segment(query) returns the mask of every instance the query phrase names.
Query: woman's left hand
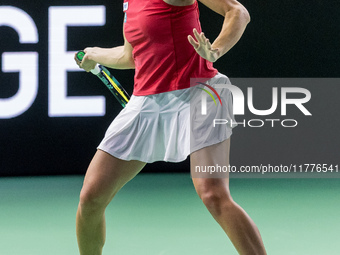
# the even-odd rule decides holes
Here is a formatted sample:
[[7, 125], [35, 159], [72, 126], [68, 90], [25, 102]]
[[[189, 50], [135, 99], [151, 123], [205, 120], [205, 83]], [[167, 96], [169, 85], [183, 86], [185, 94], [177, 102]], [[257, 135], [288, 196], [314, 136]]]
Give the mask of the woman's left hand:
[[211, 62], [215, 62], [220, 56], [221, 54], [219, 49], [214, 49], [211, 44], [209, 40], [205, 36], [203, 32], [199, 34], [195, 28], [194, 27], [193, 32], [196, 39], [196, 40], [190, 35], [189, 34], [188, 39], [190, 43], [194, 48], [199, 55], [205, 59]]

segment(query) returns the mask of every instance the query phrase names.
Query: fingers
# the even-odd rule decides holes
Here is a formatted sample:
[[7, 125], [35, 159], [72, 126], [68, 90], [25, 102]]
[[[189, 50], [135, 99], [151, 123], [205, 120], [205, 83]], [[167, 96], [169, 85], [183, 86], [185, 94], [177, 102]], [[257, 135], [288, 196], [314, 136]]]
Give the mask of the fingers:
[[78, 53], [75, 53], [74, 58], [74, 59], [76, 63], [79, 67], [79, 68], [83, 69], [87, 72], [89, 72], [93, 69], [94, 69], [97, 63], [98, 62], [92, 61], [94, 60], [89, 59], [88, 54], [89, 50], [88, 52], [86, 49], [84, 50], [85, 54], [82, 60], [83, 61], [79, 61], [79, 60], [76, 55]]
[[217, 48], [213, 48], [211, 43], [210, 42], [208, 38], [207, 41], [207, 49], [213, 53], [218, 53], [219, 51], [219, 49]]
[[196, 29], [195, 27], [193, 30], [193, 32], [195, 37], [199, 44], [201, 44], [206, 45], [209, 41], [210, 40], [206, 38], [203, 32], [201, 32], [200, 35]]
[[93, 68], [89, 68], [88, 66], [89, 65], [85, 63], [85, 64], [84, 66], [85, 55], [82, 61], [80, 61], [77, 57], [77, 53], [75, 53], [74, 58], [75, 61], [79, 68], [83, 69], [87, 72], [88, 72]]
[[205, 43], [204, 42], [203, 35], [204, 37], [203, 31], [200, 35], [196, 29], [195, 27], [193, 30], [193, 33], [195, 37], [199, 44]]
[[83, 50], [85, 53], [85, 55], [84, 55], [82, 60], [79, 60], [77, 56], [77, 52], [78, 53], [77, 51], [74, 56], [74, 61], [75, 59], [76, 63], [79, 67], [80, 68], [84, 69], [85, 70], [87, 69], [85, 68], [84, 67], [84, 62], [88, 62], [86, 61], [87, 59], [87, 54], [86, 56], [87, 50], [87, 48]]
[[[84, 62], [84, 59], [85, 61], [87, 57], [87, 53], [89, 48], [85, 48], [84, 50], [79, 51], [75, 53], [74, 58], [78, 65], [79, 64], [83, 62]], [[82, 52], [86, 54], [82, 55], [82, 59], [80, 61], [79, 58], [77, 56], [79, 52]]]
[[198, 32], [196, 29], [195, 27], [193, 30], [193, 32], [195, 39], [190, 35], [188, 37], [189, 42], [190, 42], [197, 51], [199, 47], [202, 46], [209, 50], [213, 49], [212, 48], [210, 41], [205, 36], [203, 32], [199, 33]]
[[203, 32], [199, 33], [197, 29], [193, 29], [193, 33], [194, 37], [190, 35], [188, 36], [188, 40], [189, 42], [194, 48], [199, 55], [203, 58], [208, 60], [209, 61], [214, 62], [220, 57], [221, 53], [219, 49], [217, 48], [213, 48], [212, 44], [210, 43], [209, 39], [206, 38]]
[[212, 50], [212, 46], [208, 38], [207, 40], [207, 44], [206, 42], [207, 48], [208, 50]]
[[193, 37], [190, 35], [189, 34], [188, 39], [189, 43], [195, 48], [193, 49], [197, 49], [200, 45], [199, 43], [195, 41]]

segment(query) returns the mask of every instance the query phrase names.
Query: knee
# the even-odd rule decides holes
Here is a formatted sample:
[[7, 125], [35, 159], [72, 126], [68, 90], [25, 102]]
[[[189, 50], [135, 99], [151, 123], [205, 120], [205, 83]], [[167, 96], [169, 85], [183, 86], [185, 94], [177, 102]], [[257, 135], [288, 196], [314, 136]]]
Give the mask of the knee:
[[221, 215], [222, 212], [228, 212], [229, 205], [232, 203], [232, 199], [228, 193], [222, 191], [214, 190], [210, 190], [203, 192], [199, 195], [202, 201], [206, 207], [213, 216], [217, 216]]
[[84, 216], [91, 215], [104, 212], [108, 202], [100, 196], [98, 195], [94, 192], [88, 189], [84, 188], [83, 188], [80, 193], [78, 211]]

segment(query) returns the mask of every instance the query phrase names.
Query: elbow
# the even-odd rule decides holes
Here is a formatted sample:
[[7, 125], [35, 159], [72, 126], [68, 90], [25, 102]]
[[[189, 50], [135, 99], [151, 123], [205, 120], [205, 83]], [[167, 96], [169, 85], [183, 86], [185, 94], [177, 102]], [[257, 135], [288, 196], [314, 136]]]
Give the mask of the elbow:
[[239, 4], [230, 10], [229, 11], [233, 12], [234, 15], [233, 16], [238, 18], [238, 19], [243, 21], [246, 24], [248, 24], [250, 21], [251, 20], [250, 15], [248, 11], [243, 5]]
[[245, 7], [241, 8], [244, 9], [242, 11], [242, 15], [247, 24], [251, 21], [250, 15], [248, 11]]
[[240, 18], [246, 22], [244, 23], [248, 24], [250, 21], [251, 20], [250, 15], [247, 9], [243, 6], [239, 7], [239, 12], [238, 10]]

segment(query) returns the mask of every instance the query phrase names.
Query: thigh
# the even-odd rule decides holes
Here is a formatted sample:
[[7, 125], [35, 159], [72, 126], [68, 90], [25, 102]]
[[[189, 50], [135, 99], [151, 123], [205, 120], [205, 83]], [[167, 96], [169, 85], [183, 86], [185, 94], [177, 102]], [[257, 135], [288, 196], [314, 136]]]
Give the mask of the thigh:
[[122, 160], [115, 157], [101, 150], [97, 150], [97, 151], [90, 164], [85, 176], [84, 182], [81, 194], [89, 198], [97, 201], [103, 204], [108, 204], [116, 193], [130, 180], [138, 174], [142, 169], [146, 163], [134, 160], [128, 161]]
[[229, 160], [230, 142], [230, 138], [219, 143], [209, 146], [203, 148], [194, 152], [190, 156], [190, 165], [191, 177], [194, 179], [209, 178], [213, 179], [215, 178], [222, 179], [226, 179], [225, 182], [228, 182], [229, 176]]
[[204, 173], [197, 173], [197, 165], [202, 169], [202, 167], [214, 166], [218, 166], [222, 167], [225, 166], [229, 166], [230, 138], [222, 142], [206, 147], [194, 152], [190, 156], [190, 163], [192, 180], [195, 187], [196, 191], [200, 197], [211, 194], [218, 194], [229, 197], [230, 196], [229, 187], [229, 172], [215, 173], [206, 172]]

